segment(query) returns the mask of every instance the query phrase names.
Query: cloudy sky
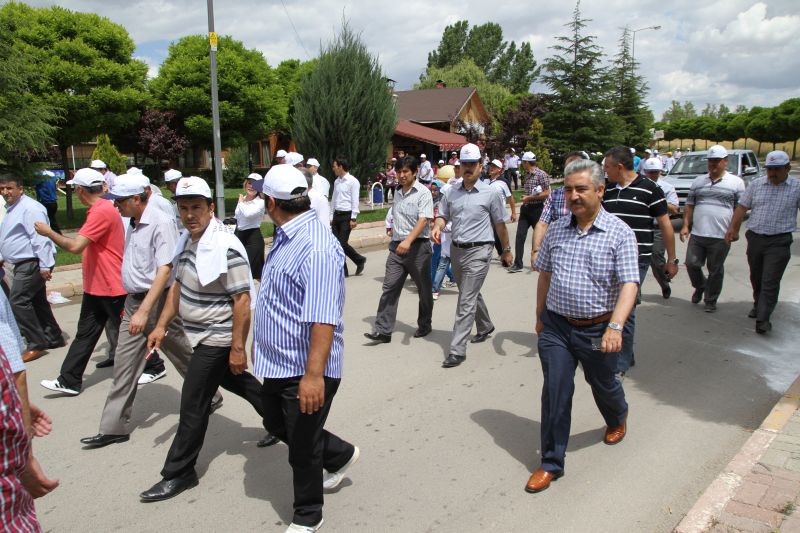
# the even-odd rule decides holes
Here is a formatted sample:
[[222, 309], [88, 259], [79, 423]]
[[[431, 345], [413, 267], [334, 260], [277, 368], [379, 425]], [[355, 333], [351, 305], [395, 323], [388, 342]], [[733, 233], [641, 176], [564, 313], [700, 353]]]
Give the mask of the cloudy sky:
[[[592, 19], [587, 28], [610, 58], [615, 52], [622, 25], [635, 29], [661, 25], [661, 30], [644, 30], [636, 34], [635, 51], [640, 70], [650, 87], [648, 102], [658, 119], [672, 99], [693, 101], [700, 110], [706, 103], [772, 106], [800, 94], [800, 15], [797, 0], [711, 0], [699, 3], [695, 0], [583, 0], [581, 7], [584, 18]], [[395, 1], [362, 0], [346, 2], [327, 0], [215, 0], [216, 32], [229, 35], [262, 52], [272, 66], [287, 58], [310, 59], [336, 32], [344, 15], [361, 35], [371, 51], [379, 56], [386, 74], [399, 82], [398, 89], [409, 89], [425, 69], [428, 52], [437, 46], [445, 26], [465, 18], [473, 25], [491, 21], [501, 24], [506, 40], [529, 41], [539, 62], [549, 56], [557, 35], [563, 35], [575, 4], [568, 2], [488, 2], [441, 0], [437, 2], [417, 0]], [[29, 0], [29, 4], [40, 6], [57, 4], [72, 10], [95, 12], [125, 26], [137, 44], [136, 56], [149, 63], [153, 76], [167, 53], [169, 43], [185, 35], [207, 32], [206, 2], [199, 0], [63, 0], [58, 2]], [[535, 82], [533, 91], [546, 91], [545, 87]]]

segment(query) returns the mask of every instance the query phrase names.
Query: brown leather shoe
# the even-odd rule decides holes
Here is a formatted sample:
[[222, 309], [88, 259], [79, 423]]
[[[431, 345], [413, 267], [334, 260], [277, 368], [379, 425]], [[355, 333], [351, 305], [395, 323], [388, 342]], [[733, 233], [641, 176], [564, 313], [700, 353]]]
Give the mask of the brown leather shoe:
[[537, 468], [530, 477], [525, 487], [525, 491], [529, 493], [537, 493], [546, 490], [550, 485], [552, 481], [554, 481], [563, 476], [563, 472], [555, 473], [548, 472], [541, 468]]
[[623, 440], [626, 434], [626, 424], [627, 416], [621, 425], [606, 428], [605, 434], [603, 442], [608, 445], [613, 445], [617, 444]]
[[23, 360], [26, 364], [39, 358], [45, 354], [45, 350], [29, 350], [23, 353]]

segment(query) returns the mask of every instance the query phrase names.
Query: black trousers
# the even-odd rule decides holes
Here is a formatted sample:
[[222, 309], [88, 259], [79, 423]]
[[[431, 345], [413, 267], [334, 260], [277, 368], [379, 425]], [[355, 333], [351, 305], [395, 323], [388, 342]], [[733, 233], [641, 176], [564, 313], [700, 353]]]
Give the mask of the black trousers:
[[[358, 265], [366, 261], [366, 258], [359, 254], [348, 242], [351, 230], [350, 226], [351, 216], [351, 212], [337, 212], [333, 214], [331, 225], [332, 231], [334, 235], [340, 243], [344, 251], [346, 256]], [[345, 263], [345, 270], [347, 268]]]
[[161, 473], [163, 479], [172, 479], [193, 470], [203, 444], [209, 420], [212, 397], [220, 386], [225, 389], [243, 398], [251, 404], [262, 419], [264, 418], [261, 384], [254, 376], [247, 372], [237, 375], [231, 374], [229, 366], [230, 346], [217, 347], [200, 344], [195, 347], [185, 376], [181, 394], [180, 414], [178, 428]]
[[521, 207], [516, 231], [515, 242], [515, 249], [514, 266], [521, 268], [523, 267], [523, 262], [524, 248], [529, 230], [535, 226], [541, 216], [543, 209], [543, 203], [538, 205], [529, 204], [525, 204]]
[[265, 246], [263, 237], [260, 227], [243, 230], [236, 230], [235, 234], [245, 248], [250, 266], [253, 279], [260, 281], [265, 261]]
[[13, 284], [10, 290], [9, 301], [16, 321], [23, 336], [27, 343], [27, 350], [45, 350], [52, 346], [63, 343], [62, 332], [52, 312], [51, 307], [46, 298], [46, 284], [40, 273], [38, 260], [34, 260], [16, 263], [13, 269]]
[[62, 233], [59, 225], [57, 220], [56, 213], [58, 209], [58, 205], [56, 201], [52, 203], [44, 203], [42, 204], [46, 209], [51, 228], [56, 232], [60, 234]]
[[294, 505], [293, 522], [299, 525], [312, 526], [318, 523], [322, 518], [323, 496], [323, 468], [330, 472], [337, 472], [351, 459], [355, 450], [353, 445], [325, 430], [324, 426], [341, 380], [325, 377], [325, 401], [321, 408], [314, 414], [304, 414], [300, 412], [298, 395], [301, 376], [289, 378], [264, 380], [263, 387], [264, 423], [267, 430], [287, 444], [289, 449], [289, 462], [293, 471]]
[[[84, 292], [79, 318], [77, 331], [62, 365], [59, 378], [63, 385], [81, 391], [83, 375], [98, 341], [105, 327], [120, 327], [122, 313], [127, 295], [113, 296], [96, 296]], [[163, 370], [164, 365], [162, 360], [154, 354], [145, 366], [145, 373], [153, 373]]]
[[750, 270], [750, 277], [753, 293], [754, 307], [757, 313], [756, 319], [763, 322], [769, 320], [778, 300], [781, 279], [791, 257], [792, 233], [787, 233], [770, 236], [758, 234], [749, 230], [745, 234], [747, 241], [747, 258]]

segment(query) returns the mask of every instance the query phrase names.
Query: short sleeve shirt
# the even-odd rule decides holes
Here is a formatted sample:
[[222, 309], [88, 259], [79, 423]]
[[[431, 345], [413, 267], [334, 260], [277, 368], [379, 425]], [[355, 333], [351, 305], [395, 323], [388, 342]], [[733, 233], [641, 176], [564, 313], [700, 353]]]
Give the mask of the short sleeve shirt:
[[740, 198], [745, 191], [744, 183], [739, 177], [726, 172], [716, 183], [712, 183], [708, 174], [697, 177], [692, 183], [687, 197], [686, 204], [694, 207], [691, 234], [696, 236], [723, 239], [732, 218], [733, 212]]
[[122, 278], [121, 274], [125, 234], [122, 220], [119, 213], [109, 200], [99, 199], [87, 210], [86, 221], [78, 233], [89, 239], [91, 243], [84, 249], [82, 259], [84, 292], [96, 296], [120, 296], [126, 294], [122, 284]]
[[[502, 199], [504, 204], [508, 198], [512, 196], [511, 192], [505, 180], [501, 179], [496, 179], [492, 181], [491, 180], [490, 185], [495, 188], [500, 195]], [[507, 223], [510, 219], [510, 214], [505, 214], [507, 215], [503, 218]]]
[[800, 180], [791, 176], [780, 185], [774, 185], [765, 177], [754, 180], [748, 187], [740, 200], [740, 204], [752, 210], [748, 223], [748, 229], [762, 235], [776, 235], [784, 233], [794, 232], [797, 228], [797, 214], [800, 207]]
[[618, 217], [630, 227], [635, 233], [640, 257], [648, 257], [652, 255], [653, 237], [653, 220], [668, 213], [665, 197], [661, 189], [652, 181], [645, 177], [640, 176], [624, 187], [617, 186], [606, 190], [603, 199], [603, 206], [605, 210]]
[[198, 242], [190, 239], [185, 248], [179, 255], [175, 278], [181, 285], [179, 313], [183, 321], [186, 334], [193, 346], [200, 344], [211, 346], [230, 346], [232, 341], [233, 309], [233, 296], [239, 293], [248, 292], [250, 287], [250, 269], [247, 259], [231, 248], [227, 252], [227, 272], [208, 285], [202, 286], [199, 281], [196, 266], [196, 258]]
[[474, 185], [471, 190], [464, 189], [463, 180], [447, 191], [440, 203], [439, 216], [452, 223], [452, 237], [454, 243], [494, 242], [493, 225], [504, 221], [506, 215], [505, 202], [492, 186], [479, 180]]
[[[401, 241], [409, 235], [420, 218], [433, 219], [433, 204], [432, 195], [429, 189], [415, 180], [408, 193], [404, 193], [401, 187], [397, 189], [391, 212], [393, 223], [393, 231], [392, 240]], [[428, 238], [430, 231], [428, 224], [420, 235], [420, 238]]]

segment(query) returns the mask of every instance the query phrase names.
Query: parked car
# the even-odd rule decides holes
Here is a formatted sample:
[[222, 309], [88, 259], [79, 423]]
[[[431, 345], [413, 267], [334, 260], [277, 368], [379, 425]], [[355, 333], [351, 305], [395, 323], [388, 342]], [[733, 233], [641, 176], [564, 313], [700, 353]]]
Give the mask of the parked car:
[[[701, 175], [708, 173], [707, 162], [707, 151], [687, 152], [677, 160], [671, 171], [661, 178], [672, 184], [675, 188], [679, 199], [679, 209], [682, 214], [690, 187], [694, 179]], [[765, 171], [761, 166], [753, 150], [734, 149], [729, 151], [727, 171], [742, 178], [746, 187], [754, 179], [765, 175]]]

